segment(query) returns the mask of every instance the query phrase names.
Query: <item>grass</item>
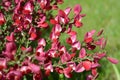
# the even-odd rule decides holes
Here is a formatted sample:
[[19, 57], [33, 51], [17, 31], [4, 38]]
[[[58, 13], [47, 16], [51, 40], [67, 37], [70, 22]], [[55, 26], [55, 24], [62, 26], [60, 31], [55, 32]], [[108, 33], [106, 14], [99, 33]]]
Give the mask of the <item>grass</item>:
[[[63, 3], [60, 7], [64, 9], [64, 8], [68, 7], [66, 6], [72, 7], [76, 4], [80, 4], [81, 5], [83, 9], [82, 13], [84, 13], [88, 16], [84, 17], [83, 21], [84, 25], [83, 28], [79, 29], [76, 29], [76, 30], [78, 33], [78, 38], [79, 40], [83, 39], [83, 37], [85, 33], [85, 32], [89, 31], [93, 29], [96, 29], [98, 32], [100, 29], [104, 29], [104, 35], [108, 40], [107, 47], [106, 45], [106, 50], [108, 55], [116, 58], [120, 61], [120, 32], [119, 34], [120, 29], [119, 24], [120, 26], [119, 20], [120, 22], [120, 16], [119, 18], [120, 12], [120, 1], [118, 0], [95, 0], [97, 1], [93, 0], [64, 0], [64, 5]], [[96, 80], [118, 80], [120, 79], [119, 75], [120, 77], [120, 63], [116, 65], [114, 65], [110, 64], [107, 60], [103, 60], [102, 62], [103, 64], [101, 68], [100, 69], [100, 75], [98, 79]]]

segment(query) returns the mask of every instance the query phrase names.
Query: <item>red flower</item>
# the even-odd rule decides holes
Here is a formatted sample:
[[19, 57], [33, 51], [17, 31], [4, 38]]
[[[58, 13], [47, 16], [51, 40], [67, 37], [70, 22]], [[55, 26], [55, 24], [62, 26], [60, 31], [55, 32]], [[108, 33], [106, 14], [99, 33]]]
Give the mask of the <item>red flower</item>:
[[29, 40], [35, 40], [37, 38], [37, 34], [33, 32], [30, 34], [30, 36]]
[[83, 61], [82, 64], [87, 72], [89, 69], [90, 71], [92, 64], [90, 61]]

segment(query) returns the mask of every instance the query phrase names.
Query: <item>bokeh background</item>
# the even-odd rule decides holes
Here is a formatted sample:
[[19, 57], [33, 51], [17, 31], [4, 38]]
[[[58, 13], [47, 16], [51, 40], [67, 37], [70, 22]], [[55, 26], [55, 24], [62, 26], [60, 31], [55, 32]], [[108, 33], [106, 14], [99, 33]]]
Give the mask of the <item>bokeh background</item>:
[[[112, 57], [116, 58], [120, 61], [120, 4], [120, 0], [64, 0], [64, 2], [61, 6], [60, 4], [60, 8], [65, 9], [67, 7], [72, 7], [76, 5], [74, 4], [79, 4], [81, 5], [83, 10], [82, 9], [82, 13], [84, 13], [86, 14], [86, 18], [85, 16], [82, 21], [84, 25], [83, 28], [79, 29], [76, 29], [76, 30], [78, 33], [78, 39], [83, 39], [84, 34], [88, 31], [93, 30], [91, 29], [96, 29], [98, 32], [100, 29], [104, 29], [104, 34], [103, 34], [108, 41], [107, 43], [106, 50], [108, 55]], [[103, 67], [99, 68], [99, 72], [100, 72], [99, 76], [97, 80], [120, 80], [120, 62], [117, 64], [118, 65], [114, 65], [109, 62], [105, 59], [104, 61], [104, 58], [101, 62]]]

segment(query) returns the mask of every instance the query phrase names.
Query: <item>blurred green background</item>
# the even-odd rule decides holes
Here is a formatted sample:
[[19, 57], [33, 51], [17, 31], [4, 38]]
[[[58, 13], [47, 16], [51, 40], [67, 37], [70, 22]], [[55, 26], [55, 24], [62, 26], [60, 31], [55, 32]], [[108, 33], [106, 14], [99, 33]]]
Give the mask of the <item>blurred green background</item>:
[[[78, 33], [78, 38], [79, 40], [83, 39], [83, 37], [86, 32], [91, 30], [94, 29], [98, 31], [101, 29], [104, 29], [104, 34], [103, 34], [108, 41], [107, 43], [106, 50], [108, 55], [118, 59], [120, 61], [120, 30], [120, 0], [64, 0], [64, 3], [59, 7], [65, 9], [67, 7], [72, 7], [76, 5], [74, 4], [79, 4], [81, 5], [83, 10], [82, 9], [82, 13], [86, 14], [86, 18], [85, 16], [82, 21], [84, 25], [83, 28], [77, 29], [76, 30]], [[102, 66], [103, 67], [99, 68], [99, 72], [100, 72], [99, 76], [97, 80], [120, 80], [120, 63], [116, 65], [111, 64], [111, 63], [106, 60], [102, 60], [102, 62], [101, 60]]]

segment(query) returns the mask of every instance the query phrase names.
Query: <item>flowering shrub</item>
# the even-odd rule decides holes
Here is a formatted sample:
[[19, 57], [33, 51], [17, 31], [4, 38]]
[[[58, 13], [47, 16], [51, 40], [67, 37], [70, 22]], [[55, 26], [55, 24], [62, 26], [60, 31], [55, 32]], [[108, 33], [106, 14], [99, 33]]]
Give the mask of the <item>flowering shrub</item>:
[[[60, 9], [59, 10], [58, 4], [62, 4], [64, 0], [3, 0], [0, 4], [0, 58], [0, 80], [20, 80], [25, 78], [25, 77], [30, 79], [32, 77], [33, 80], [42, 80], [46, 78], [54, 73], [61, 74], [65, 74], [63, 75], [67, 78], [71, 78], [73, 73], [78, 73], [89, 72], [89, 75], [87, 76], [87, 80], [94, 80], [97, 78], [98, 74], [97, 69], [101, 66], [99, 62], [104, 57], [111, 62], [115, 64], [119, 61], [115, 59], [107, 56], [106, 53], [104, 49], [106, 44], [106, 39], [102, 36], [103, 30], [100, 30], [97, 34], [95, 30], [92, 30], [86, 33], [83, 40], [81, 42], [77, 40], [77, 32], [72, 29], [74, 27], [79, 28], [81, 29], [83, 25], [82, 21], [81, 21], [85, 14], [81, 14], [82, 9], [80, 5], [76, 5], [73, 9], [69, 7], [64, 10]], [[66, 42], [68, 45], [67, 47], [66, 45], [61, 43], [60, 38], [63, 34], [69, 35], [67, 39], [66, 37]], [[73, 17], [71, 18], [70, 19], [69, 15], [71, 11], [73, 13]], [[53, 15], [52, 11], [58, 11], [57, 15]]]

